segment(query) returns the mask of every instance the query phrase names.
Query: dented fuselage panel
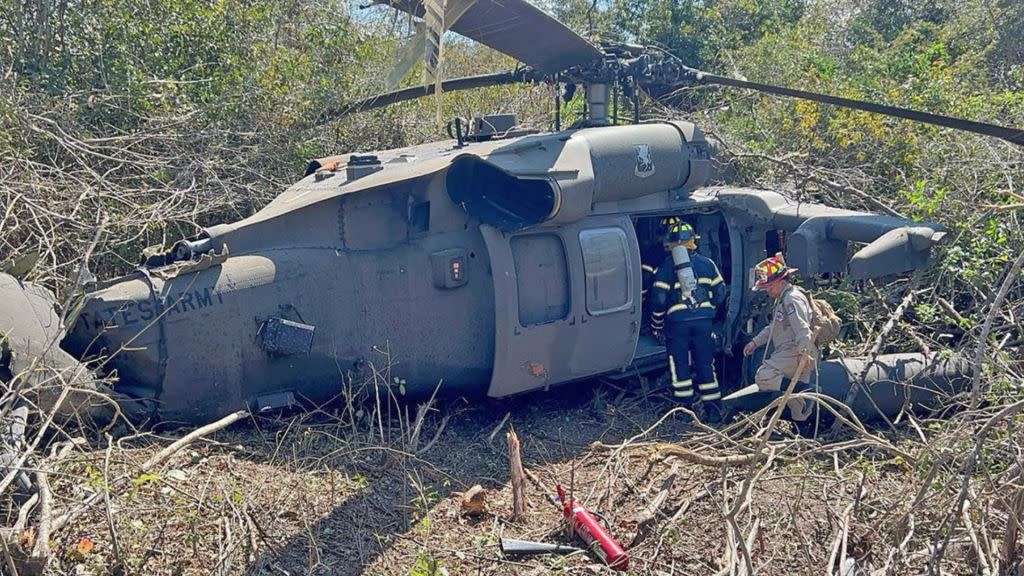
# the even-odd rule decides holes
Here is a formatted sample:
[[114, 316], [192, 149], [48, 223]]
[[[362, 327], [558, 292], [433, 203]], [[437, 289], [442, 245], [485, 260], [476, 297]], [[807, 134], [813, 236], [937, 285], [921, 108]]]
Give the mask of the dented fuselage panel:
[[8, 391], [17, 391], [17, 395], [11, 401], [14, 406], [30, 406], [47, 414], [52, 412], [62, 419], [75, 417], [81, 421], [108, 422], [114, 412], [111, 405], [93, 392], [103, 390], [88, 367], [61, 349], [60, 344], [65, 335], [54, 296], [45, 288], [22, 281], [8, 274], [0, 273], [0, 381]]

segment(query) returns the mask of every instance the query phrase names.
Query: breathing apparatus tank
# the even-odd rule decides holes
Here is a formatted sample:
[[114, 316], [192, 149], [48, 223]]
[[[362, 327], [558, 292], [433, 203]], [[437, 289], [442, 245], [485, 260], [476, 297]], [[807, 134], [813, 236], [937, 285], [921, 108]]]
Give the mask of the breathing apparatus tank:
[[671, 251], [674, 267], [679, 284], [681, 293], [683, 300], [689, 299], [697, 286], [697, 281], [695, 277], [687, 248], [681, 244], [676, 244]]
[[676, 218], [669, 218], [662, 221], [668, 226], [665, 238], [665, 243], [672, 246], [671, 253], [674, 265], [674, 269], [683, 301], [690, 299], [697, 286], [697, 281], [692, 266], [688, 249], [686, 243], [695, 248], [695, 243], [698, 237], [691, 225]]

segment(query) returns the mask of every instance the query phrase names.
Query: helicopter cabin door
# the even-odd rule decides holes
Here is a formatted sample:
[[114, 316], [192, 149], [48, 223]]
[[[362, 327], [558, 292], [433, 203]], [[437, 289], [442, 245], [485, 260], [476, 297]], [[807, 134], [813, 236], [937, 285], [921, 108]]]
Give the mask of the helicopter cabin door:
[[485, 224], [481, 228], [490, 256], [495, 289], [496, 332], [494, 368], [488, 396], [499, 397], [623, 369], [631, 363], [638, 339], [641, 314], [641, 273], [638, 243], [631, 221], [625, 216], [601, 216], [554, 228], [534, 229], [509, 235]]

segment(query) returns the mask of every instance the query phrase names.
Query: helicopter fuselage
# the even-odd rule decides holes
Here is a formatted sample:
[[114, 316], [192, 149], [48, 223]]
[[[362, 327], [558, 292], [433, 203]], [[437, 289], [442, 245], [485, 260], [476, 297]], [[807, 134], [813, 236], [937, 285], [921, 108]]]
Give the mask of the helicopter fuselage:
[[[366, 384], [398, 394], [475, 393], [499, 397], [600, 375], [651, 368], [664, 353], [654, 340], [642, 337], [641, 254], [658, 243], [654, 231], [660, 217], [669, 213], [687, 218], [701, 235], [700, 251], [718, 262], [732, 294], [714, 320], [720, 372], [734, 387], [748, 380], [742, 360], [732, 349], [766, 316], [749, 289], [748, 268], [766, 254], [790, 249], [807, 275], [855, 273], [863, 278], [900, 273], [926, 264], [928, 248], [942, 236], [939, 227], [794, 201], [772, 191], [704, 186], [710, 172], [710, 147], [696, 127], [682, 122], [585, 129], [459, 146], [445, 143], [319, 162], [320, 167], [252, 217], [233, 224], [215, 226], [123, 278], [104, 283], [90, 294], [63, 346], [77, 356], [105, 356], [104, 367], [116, 369], [122, 392], [157, 400], [161, 419], [197, 423], [234, 410], [275, 408], [306, 401], [318, 404]], [[851, 243], [865, 244], [860, 268], [847, 257]]]

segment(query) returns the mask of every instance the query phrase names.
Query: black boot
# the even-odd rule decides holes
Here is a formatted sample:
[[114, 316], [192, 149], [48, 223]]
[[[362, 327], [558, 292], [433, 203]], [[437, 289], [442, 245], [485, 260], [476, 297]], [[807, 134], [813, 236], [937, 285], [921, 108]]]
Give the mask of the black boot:
[[721, 400], [713, 400], [715, 401], [702, 402], [702, 410], [703, 414], [702, 419], [705, 423], [712, 425], [717, 425], [725, 423], [729, 420], [729, 415], [726, 408], [722, 404]]
[[[688, 424], [692, 423], [694, 419], [689, 412], [678, 411], [673, 414], [676, 421], [681, 423]], [[692, 406], [688, 405], [683, 405], [688, 409], [693, 410]]]

